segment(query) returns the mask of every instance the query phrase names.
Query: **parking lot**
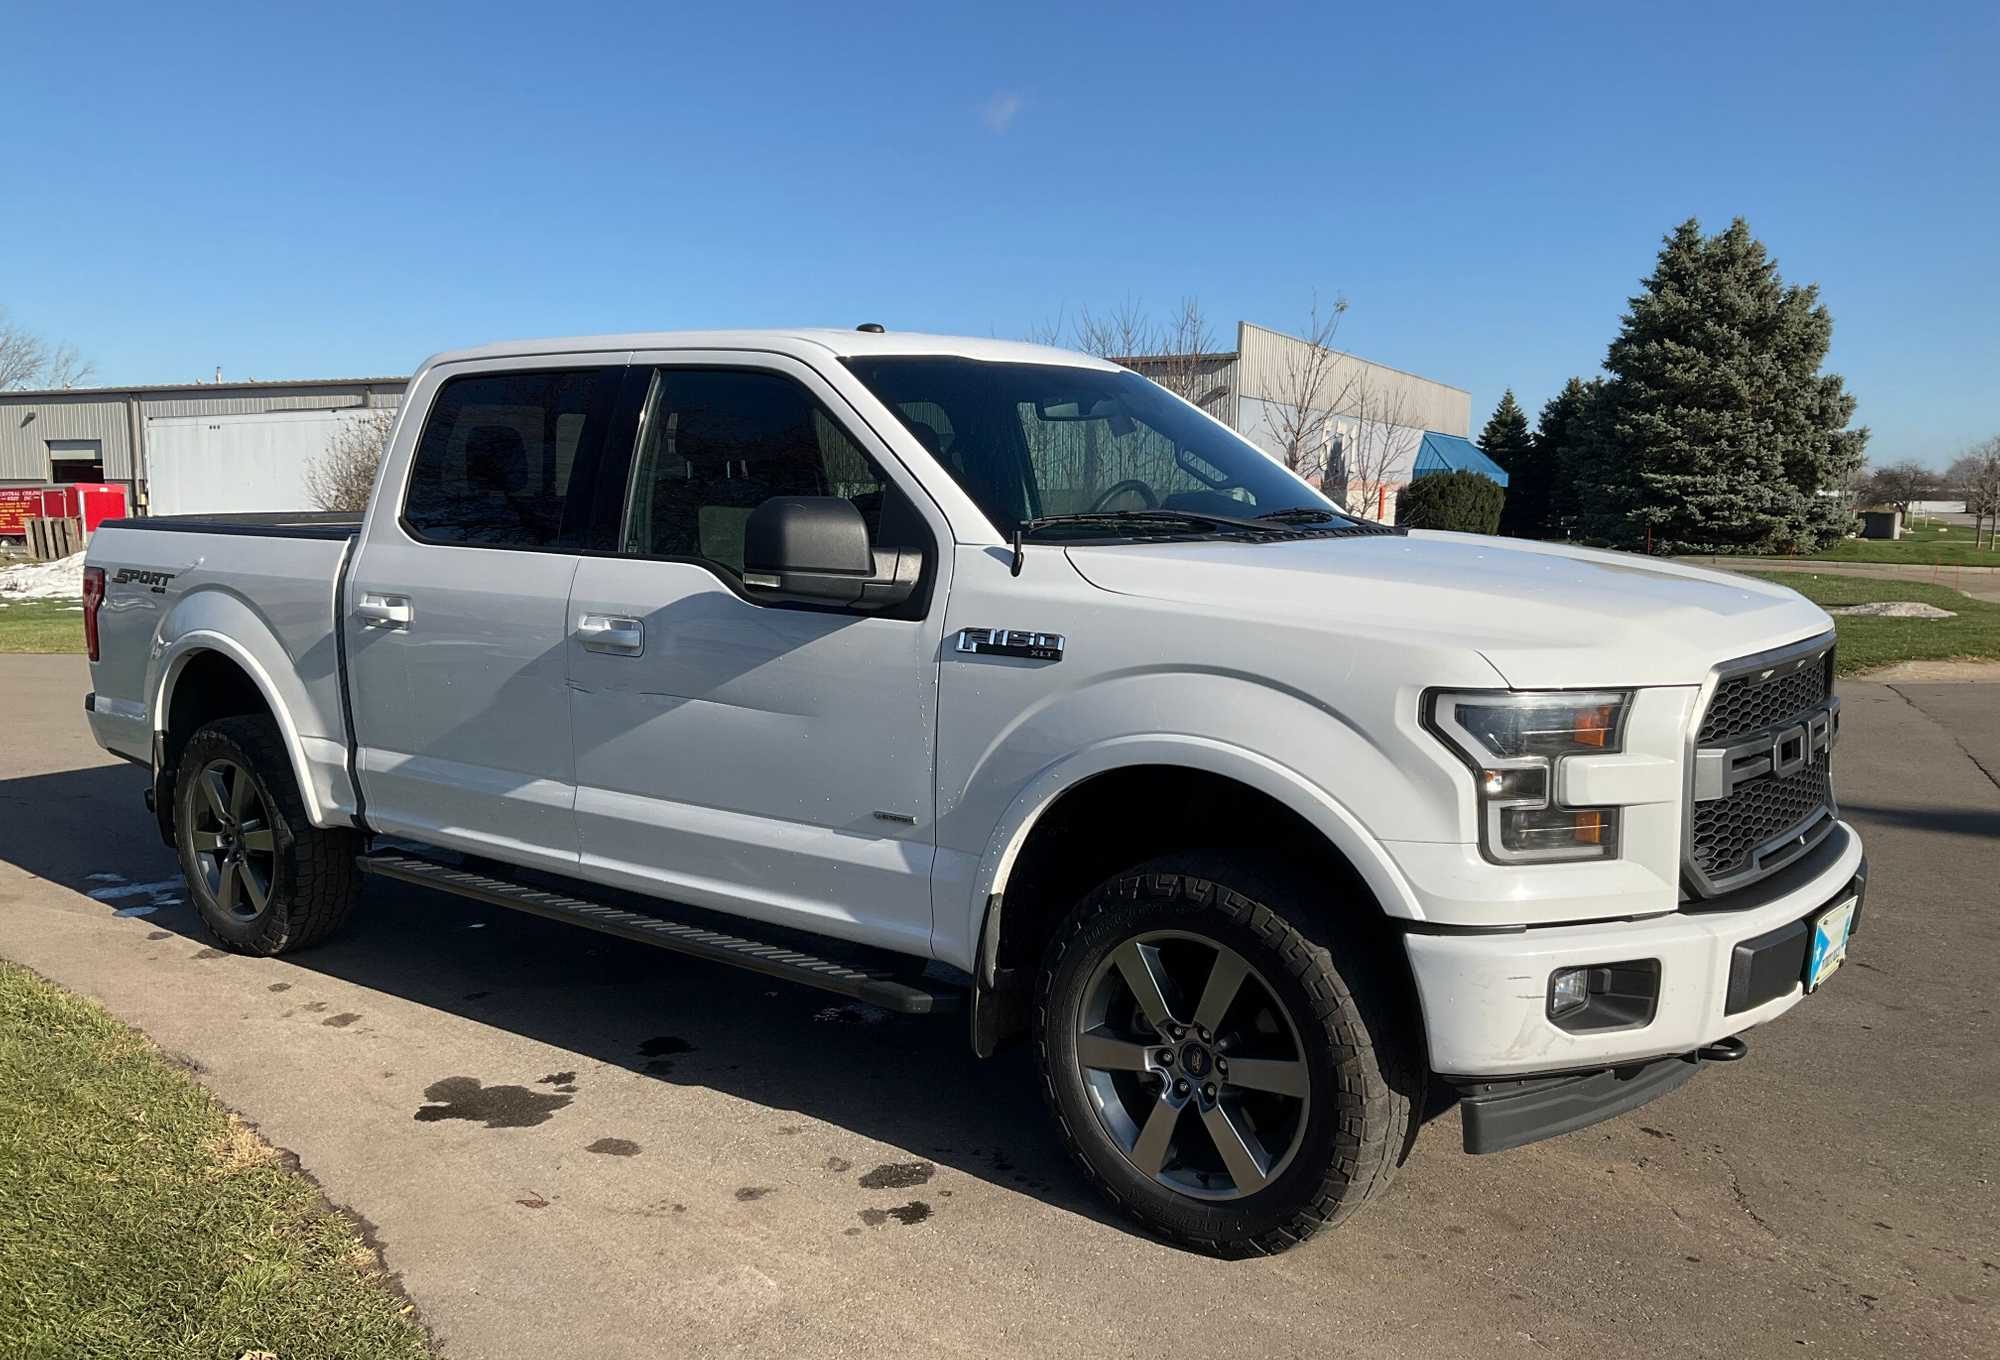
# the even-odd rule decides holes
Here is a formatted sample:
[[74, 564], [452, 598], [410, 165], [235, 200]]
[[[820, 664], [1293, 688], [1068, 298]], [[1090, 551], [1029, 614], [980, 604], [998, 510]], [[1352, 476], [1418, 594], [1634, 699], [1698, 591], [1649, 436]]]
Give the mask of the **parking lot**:
[[978, 1063], [957, 1020], [895, 1019], [836, 999], [466, 903], [372, 884], [356, 928], [330, 946], [281, 960], [250, 960], [207, 948], [139, 798], [145, 776], [92, 746], [78, 706], [87, 675], [81, 657], [0, 656], [9, 735], [0, 748], [0, 953], [102, 1002], [147, 1032], [373, 1229], [387, 1262], [449, 1353], [470, 1356], [869, 1355], [1795, 1356], [2000, 1356], [2000, 1027], [1992, 1008], [2000, 916], [2000, 686], [1846, 684], [1839, 768], [1844, 813], [1862, 829], [1872, 862], [1869, 904], [1850, 962], [1821, 995], [1751, 1039], [1751, 1056], [1612, 1124], [1490, 1159], [1461, 1154], [1455, 1114], [1427, 1127], [1392, 1193], [1342, 1230], [1278, 1259], [1224, 1264], [1143, 1237], [1088, 1197], [1051, 1132], [1025, 1052]]

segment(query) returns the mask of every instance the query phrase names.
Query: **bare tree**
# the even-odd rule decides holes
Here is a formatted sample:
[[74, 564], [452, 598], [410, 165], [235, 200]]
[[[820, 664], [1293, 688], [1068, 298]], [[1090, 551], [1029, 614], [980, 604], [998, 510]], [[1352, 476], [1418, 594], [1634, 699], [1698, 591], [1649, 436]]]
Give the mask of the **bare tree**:
[[87, 381], [94, 372], [93, 365], [82, 357], [73, 345], [51, 343], [9, 320], [4, 309], [0, 307], [0, 390], [70, 388]]
[[1422, 437], [1413, 425], [1406, 398], [1393, 387], [1378, 389], [1365, 378], [1365, 369], [1343, 381], [1339, 409], [1330, 423], [1335, 433], [1327, 455], [1323, 487], [1326, 494], [1350, 513], [1369, 519], [1391, 519], [1388, 492], [1404, 483]]
[[1315, 292], [1304, 331], [1296, 338], [1304, 343], [1284, 346], [1281, 367], [1267, 408], [1271, 432], [1277, 444], [1277, 456], [1293, 472], [1316, 486], [1326, 479], [1338, 454], [1346, 452], [1333, 417], [1352, 406], [1360, 369], [1340, 364], [1343, 356], [1331, 347], [1348, 305], [1345, 297], [1337, 297], [1324, 309]]
[[325, 451], [307, 463], [303, 474], [307, 493], [318, 508], [328, 511], [361, 511], [367, 506], [396, 413], [392, 408], [369, 409], [357, 419], [341, 422]]
[[1975, 547], [1992, 547], [2000, 542], [2000, 435], [1981, 442], [1952, 463], [1943, 479], [1946, 487], [1964, 496], [1967, 511], [1975, 516]]
[[1030, 327], [1026, 338], [1035, 343], [1064, 345], [1128, 367], [1197, 405], [1204, 405], [1224, 394], [1212, 375], [1227, 362], [1217, 351], [1213, 332], [1197, 299], [1188, 296], [1163, 320], [1155, 320], [1139, 300], [1129, 297], [1107, 312], [1096, 312], [1085, 305], [1069, 320], [1064, 312]]
[[1913, 460], [1906, 460], [1871, 470], [1861, 487], [1860, 493], [1863, 501], [1888, 505], [1907, 512], [1911, 504], [1931, 496], [1941, 486], [1938, 474]]

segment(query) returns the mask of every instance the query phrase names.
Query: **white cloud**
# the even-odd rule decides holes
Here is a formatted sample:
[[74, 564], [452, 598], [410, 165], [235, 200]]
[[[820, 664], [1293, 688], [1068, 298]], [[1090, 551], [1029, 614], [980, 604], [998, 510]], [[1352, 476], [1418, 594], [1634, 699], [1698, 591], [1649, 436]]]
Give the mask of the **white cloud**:
[[998, 91], [986, 102], [981, 111], [981, 118], [987, 128], [996, 134], [1007, 132], [1024, 106], [1024, 99], [1018, 92]]

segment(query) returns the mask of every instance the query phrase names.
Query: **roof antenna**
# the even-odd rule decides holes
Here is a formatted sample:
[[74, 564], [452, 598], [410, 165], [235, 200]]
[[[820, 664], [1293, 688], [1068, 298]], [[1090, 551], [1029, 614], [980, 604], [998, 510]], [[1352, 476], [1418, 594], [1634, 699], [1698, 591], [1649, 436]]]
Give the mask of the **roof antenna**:
[[1023, 532], [1021, 526], [1017, 524], [1014, 531], [1012, 541], [1012, 558], [1010, 572], [1011, 576], [1018, 578], [1022, 571], [1024, 560]]
[[866, 322], [857, 326], [856, 331], [874, 334], [884, 334], [886, 328], [880, 322]]

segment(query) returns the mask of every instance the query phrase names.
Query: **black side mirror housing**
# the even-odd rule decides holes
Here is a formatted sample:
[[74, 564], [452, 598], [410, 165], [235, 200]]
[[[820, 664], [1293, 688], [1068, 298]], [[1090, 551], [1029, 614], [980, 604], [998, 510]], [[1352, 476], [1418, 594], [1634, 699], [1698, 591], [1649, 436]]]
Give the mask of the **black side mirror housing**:
[[921, 553], [913, 549], [873, 550], [862, 513], [851, 501], [838, 497], [780, 496], [766, 500], [751, 512], [744, 531], [744, 586], [759, 597], [875, 610], [901, 603], [914, 594], [921, 575]]

